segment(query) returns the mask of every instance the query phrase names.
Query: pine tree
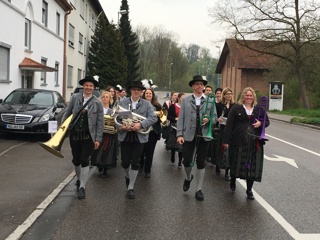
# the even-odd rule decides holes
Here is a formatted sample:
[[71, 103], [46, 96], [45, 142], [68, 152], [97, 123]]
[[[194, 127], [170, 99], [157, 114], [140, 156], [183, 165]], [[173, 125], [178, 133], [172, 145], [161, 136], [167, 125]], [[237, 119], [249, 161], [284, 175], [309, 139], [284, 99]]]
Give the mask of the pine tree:
[[107, 19], [103, 13], [99, 18], [96, 26], [95, 33], [92, 38], [90, 47], [89, 51], [88, 64], [88, 75], [99, 75], [99, 85], [101, 89], [103, 89], [110, 85], [115, 87], [118, 83], [122, 86], [126, 85], [127, 73], [127, 59], [124, 52], [125, 51], [121, 35], [119, 31], [113, 23], [109, 23]]
[[127, 87], [131, 82], [135, 80], [139, 80], [140, 65], [139, 62], [140, 53], [139, 48], [139, 41], [137, 36], [135, 32], [133, 32], [130, 24], [129, 17], [129, 7], [127, 1], [128, 0], [122, 0], [122, 4], [120, 8], [120, 11], [125, 11], [125, 13], [121, 14], [121, 17], [119, 26], [123, 41], [125, 49], [125, 53], [127, 57], [128, 67], [128, 74], [126, 83]]

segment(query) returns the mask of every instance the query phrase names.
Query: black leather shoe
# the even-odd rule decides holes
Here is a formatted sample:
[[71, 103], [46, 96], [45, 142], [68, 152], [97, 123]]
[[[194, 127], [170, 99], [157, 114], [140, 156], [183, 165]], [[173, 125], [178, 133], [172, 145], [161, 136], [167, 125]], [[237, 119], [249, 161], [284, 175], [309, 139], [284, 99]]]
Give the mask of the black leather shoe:
[[246, 190], [248, 191], [246, 191], [247, 197], [249, 200], [254, 200], [255, 199], [253, 195], [253, 192], [251, 191]]
[[145, 173], [145, 178], [150, 178], [151, 176], [151, 174], [149, 173]]
[[231, 177], [230, 185], [230, 189], [233, 191], [237, 190], [236, 189], [236, 183], [234, 178], [234, 181]]
[[126, 188], [127, 186], [127, 189], [130, 181], [130, 179], [129, 178], [125, 177]]
[[80, 185], [80, 180], [77, 180], [76, 183], [76, 190], [79, 191]]
[[85, 190], [82, 186], [79, 190], [78, 195], [78, 199], [85, 199], [85, 194], [86, 196], [85, 191]]
[[193, 175], [191, 173], [191, 180], [190, 181], [186, 179], [184, 181], [183, 187], [183, 191], [186, 191], [184, 192], [188, 191], [189, 187], [190, 189], [190, 184], [193, 179]]
[[135, 194], [133, 189], [129, 189], [127, 192], [127, 195], [129, 199], [134, 199], [135, 198]]
[[195, 198], [199, 201], [203, 201], [204, 199], [203, 192], [202, 194], [201, 190], [197, 191], [195, 194]]

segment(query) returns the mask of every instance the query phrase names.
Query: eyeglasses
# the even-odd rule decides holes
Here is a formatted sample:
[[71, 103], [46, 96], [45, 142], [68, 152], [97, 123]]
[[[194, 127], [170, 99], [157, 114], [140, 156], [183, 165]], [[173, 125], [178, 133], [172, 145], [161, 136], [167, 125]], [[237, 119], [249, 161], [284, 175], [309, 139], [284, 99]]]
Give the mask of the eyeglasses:
[[233, 95], [233, 93], [229, 92], [224, 95]]

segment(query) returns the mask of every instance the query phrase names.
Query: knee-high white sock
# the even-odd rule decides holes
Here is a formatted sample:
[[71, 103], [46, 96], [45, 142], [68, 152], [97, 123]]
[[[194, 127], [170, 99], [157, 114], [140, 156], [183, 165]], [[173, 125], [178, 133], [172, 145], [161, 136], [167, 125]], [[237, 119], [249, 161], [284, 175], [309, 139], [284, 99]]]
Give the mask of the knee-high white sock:
[[89, 173], [89, 166], [85, 167], [83, 167], [81, 168], [80, 181], [80, 189], [81, 187], [85, 188], [86, 183], [88, 179]]
[[81, 170], [81, 165], [77, 166], [75, 166], [75, 170], [77, 178], [77, 180], [80, 180]]
[[129, 173], [129, 169], [131, 168], [127, 168], [123, 170], [125, 170], [125, 177], [129, 179], [130, 178]]
[[196, 175], [197, 191], [201, 190], [202, 185], [204, 177], [205, 171], [205, 169], [197, 169], [196, 174]]
[[138, 174], [138, 170], [134, 170], [130, 169], [129, 171], [129, 175], [130, 181], [128, 186], [128, 190], [130, 189], [134, 189], [134, 185]]
[[184, 168], [185, 170], [186, 174], [186, 178], [189, 182], [191, 179], [191, 175], [192, 167], [186, 167]]

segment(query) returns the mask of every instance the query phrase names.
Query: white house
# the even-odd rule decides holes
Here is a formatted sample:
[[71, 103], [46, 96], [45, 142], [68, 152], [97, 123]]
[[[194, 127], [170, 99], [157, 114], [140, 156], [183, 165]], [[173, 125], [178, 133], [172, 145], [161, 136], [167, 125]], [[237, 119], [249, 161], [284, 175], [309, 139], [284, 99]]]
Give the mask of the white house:
[[65, 91], [62, 96], [65, 96], [66, 101], [69, 101], [71, 94], [75, 88], [79, 86], [78, 82], [86, 75], [88, 58], [89, 46], [96, 24], [98, 18], [103, 11], [99, 1], [97, 0], [68, 0], [73, 9], [71, 13], [68, 17], [67, 24], [68, 28], [67, 35], [67, 67], [66, 82]]
[[17, 88], [36, 88], [56, 90], [63, 93], [64, 43], [65, 17], [72, 9], [66, 0], [0, 0], [0, 100], [6, 96], [13, 90]]

